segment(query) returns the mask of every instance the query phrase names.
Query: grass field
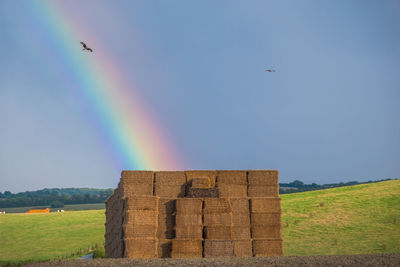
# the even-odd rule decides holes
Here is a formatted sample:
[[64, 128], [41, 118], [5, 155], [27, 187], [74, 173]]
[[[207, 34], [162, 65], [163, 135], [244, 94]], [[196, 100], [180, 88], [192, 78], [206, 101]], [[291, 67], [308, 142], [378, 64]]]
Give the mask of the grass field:
[[[51, 208], [51, 212], [54, 212], [58, 210], [62, 209], [66, 211], [70, 211], [87, 210], [94, 210], [105, 209], [105, 204], [103, 203], [95, 203], [91, 204], [80, 204], [66, 205], [62, 208]], [[6, 213], [24, 213], [28, 211], [30, 209], [36, 207], [17, 207], [15, 208], [1, 208], [0, 211], [6, 211]], [[45, 207], [43, 206], [42, 206], [40, 207]]]
[[[283, 214], [282, 218], [285, 255], [371, 254], [400, 252], [400, 180], [375, 183], [293, 194], [281, 195]], [[104, 244], [104, 225], [105, 221], [104, 210], [91, 210], [89, 211], [73, 211], [62, 213], [38, 214], [10, 214], [0, 215], [0, 261], [17, 261], [32, 260], [36, 261], [68, 256], [80, 249], [85, 249], [96, 244]]]

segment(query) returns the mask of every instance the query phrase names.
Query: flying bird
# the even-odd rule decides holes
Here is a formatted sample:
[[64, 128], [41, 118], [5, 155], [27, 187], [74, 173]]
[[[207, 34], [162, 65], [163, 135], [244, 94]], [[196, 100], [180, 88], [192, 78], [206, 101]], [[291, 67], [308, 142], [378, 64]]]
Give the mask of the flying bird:
[[79, 42], [82, 44], [83, 48], [82, 50], [87, 50], [91, 52], [93, 52], [93, 50], [87, 46], [84, 42]]
[[277, 72], [273, 69], [268, 69], [264, 71], [271, 72]]

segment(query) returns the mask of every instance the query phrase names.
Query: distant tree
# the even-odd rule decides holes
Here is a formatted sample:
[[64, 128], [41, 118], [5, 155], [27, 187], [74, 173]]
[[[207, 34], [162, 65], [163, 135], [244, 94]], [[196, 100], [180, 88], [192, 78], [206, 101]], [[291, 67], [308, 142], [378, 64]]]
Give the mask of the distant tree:
[[50, 207], [53, 208], [60, 208], [64, 207], [64, 203], [63, 203], [60, 201], [53, 201], [52, 203], [51, 201]]

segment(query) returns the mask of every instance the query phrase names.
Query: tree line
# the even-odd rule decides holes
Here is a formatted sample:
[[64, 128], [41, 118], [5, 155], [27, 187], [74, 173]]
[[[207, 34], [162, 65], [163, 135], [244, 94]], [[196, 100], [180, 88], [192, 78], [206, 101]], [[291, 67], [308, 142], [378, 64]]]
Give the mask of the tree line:
[[16, 193], [11, 193], [10, 191], [0, 192], [0, 208], [22, 207], [37, 206], [41, 206], [62, 207], [66, 204], [79, 204], [98, 203], [102, 203], [113, 193], [113, 189], [103, 189], [81, 188], [66, 188], [58, 189], [60, 188], [46, 189]]
[[[113, 193], [113, 189], [74, 188], [60, 188], [46, 189], [16, 193], [15, 194], [8, 191], [0, 192], [0, 208], [24, 207], [37, 206], [41, 206], [62, 207], [66, 204], [77, 204], [102, 203]], [[315, 183], [309, 184], [304, 184], [302, 181], [296, 180], [290, 183], [279, 183], [279, 193], [283, 194], [300, 192], [347, 186], [377, 182], [390, 180], [392, 179], [383, 179], [374, 181], [362, 182], [362, 183], [355, 181], [319, 185]]]

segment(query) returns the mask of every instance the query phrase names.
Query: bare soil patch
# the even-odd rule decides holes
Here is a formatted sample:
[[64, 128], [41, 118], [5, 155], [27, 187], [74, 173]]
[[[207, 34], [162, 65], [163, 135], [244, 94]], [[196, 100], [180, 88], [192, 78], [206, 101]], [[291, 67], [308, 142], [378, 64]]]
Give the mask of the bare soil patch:
[[372, 255], [336, 255], [314, 256], [292, 256], [270, 257], [237, 258], [197, 259], [128, 259], [124, 258], [120, 259], [104, 259], [82, 260], [69, 260], [44, 262], [25, 265], [34, 267], [43, 266], [43, 267], [60, 266], [70, 267], [81, 266], [95, 266], [99, 267], [104, 266], [292, 266], [364, 266], [400, 266], [400, 254], [376, 254]]

